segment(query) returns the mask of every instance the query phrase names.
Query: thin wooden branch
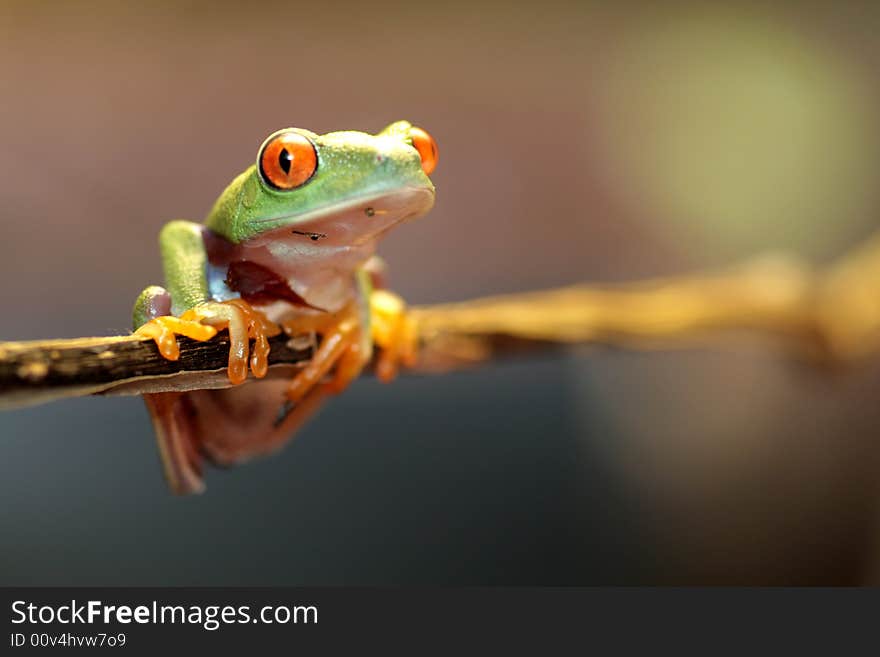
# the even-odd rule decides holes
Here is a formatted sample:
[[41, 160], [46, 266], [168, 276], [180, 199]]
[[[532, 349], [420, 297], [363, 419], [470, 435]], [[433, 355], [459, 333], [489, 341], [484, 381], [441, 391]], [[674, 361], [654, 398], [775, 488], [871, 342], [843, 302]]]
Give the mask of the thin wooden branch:
[[[230, 387], [226, 371], [229, 349], [228, 335], [222, 332], [206, 343], [179, 336], [180, 358], [175, 362], [161, 357], [152, 340], [131, 336], [122, 336], [15, 342], [0, 342], [0, 410], [35, 405], [63, 398], [91, 395], [137, 395], [146, 393]], [[426, 340], [424, 347], [424, 365], [417, 369], [427, 372], [467, 366], [507, 353], [518, 353], [552, 346], [541, 341], [519, 340], [514, 336], [461, 336], [457, 339], [438, 335], [436, 344]], [[291, 339], [284, 334], [270, 339], [269, 378], [292, 377], [292, 372], [310, 360], [314, 347], [310, 335]]]
[[[573, 344], [593, 343], [628, 348], [667, 348], [732, 330], [743, 330], [773, 336], [798, 354], [827, 362], [845, 363], [871, 356], [880, 349], [880, 236], [826, 270], [817, 272], [795, 259], [769, 255], [724, 272], [603, 287], [579, 285], [553, 290], [493, 297], [452, 304], [416, 307], [411, 310], [419, 325], [422, 354], [416, 372], [435, 372], [475, 365], [506, 355]], [[229, 338], [223, 333], [205, 344], [180, 337], [180, 360], [172, 362], [161, 357], [151, 341], [132, 336], [24, 342], [0, 342], [0, 409], [32, 405], [63, 398], [95, 394], [139, 394], [162, 391], [228, 387], [225, 371]], [[286, 377], [310, 358], [313, 347], [307, 335], [293, 340], [282, 335], [271, 340], [269, 377]]]
[[[229, 345], [228, 335], [224, 332], [207, 342], [199, 342], [183, 337], [179, 337], [180, 355], [179, 361], [168, 361], [161, 356], [152, 341], [133, 336], [0, 343], [0, 409], [34, 405], [62, 398], [98, 394], [141, 394], [148, 392], [224, 387], [228, 384], [225, 374]], [[293, 365], [309, 360], [312, 352], [311, 347], [292, 344], [285, 337], [274, 339], [271, 344], [270, 363]]]

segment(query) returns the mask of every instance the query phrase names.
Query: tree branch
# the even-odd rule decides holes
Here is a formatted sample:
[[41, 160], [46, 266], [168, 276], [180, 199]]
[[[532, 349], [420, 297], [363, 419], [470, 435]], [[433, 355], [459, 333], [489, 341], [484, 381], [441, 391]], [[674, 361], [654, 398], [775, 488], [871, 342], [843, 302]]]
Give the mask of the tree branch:
[[[418, 372], [435, 372], [471, 366], [507, 355], [574, 344], [591, 343], [630, 348], [667, 348], [732, 330], [748, 331], [772, 336], [799, 355], [828, 363], [847, 363], [873, 355], [880, 349], [880, 236], [825, 270], [816, 272], [795, 259], [769, 255], [724, 272], [602, 287], [579, 285], [553, 290], [484, 298], [456, 304], [416, 307], [411, 310], [419, 326], [422, 349]], [[180, 360], [173, 362], [161, 358], [152, 341], [132, 336], [24, 342], [0, 342], [0, 409], [39, 404], [55, 399], [93, 394], [140, 394], [161, 391], [227, 387], [228, 338], [224, 332], [204, 344], [180, 337]], [[287, 377], [312, 356], [313, 343], [307, 335], [292, 340], [283, 335], [271, 340], [269, 377]]]
[[[91, 395], [137, 395], [146, 393], [230, 387], [226, 371], [229, 349], [228, 335], [224, 330], [210, 341], [200, 342], [179, 336], [180, 359], [171, 362], [160, 355], [152, 340], [133, 336], [121, 336], [14, 342], [0, 342], [0, 410], [35, 405], [63, 398]], [[553, 347], [541, 340], [523, 340], [513, 336], [453, 336], [443, 333], [422, 341], [424, 359], [417, 370], [428, 372], [469, 366], [502, 355]], [[292, 338], [283, 334], [270, 338], [269, 369], [268, 378], [291, 377], [294, 370], [308, 362], [315, 347], [313, 336], [306, 335]]]

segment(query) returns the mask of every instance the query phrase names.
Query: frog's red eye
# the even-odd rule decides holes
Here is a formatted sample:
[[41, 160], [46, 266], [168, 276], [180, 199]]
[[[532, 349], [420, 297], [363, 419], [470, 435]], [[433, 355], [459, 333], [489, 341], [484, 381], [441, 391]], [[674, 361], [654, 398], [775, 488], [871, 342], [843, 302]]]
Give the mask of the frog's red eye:
[[259, 157], [259, 166], [262, 177], [270, 186], [283, 190], [289, 190], [301, 186], [310, 179], [317, 169], [317, 154], [314, 146], [308, 138], [297, 132], [290, 130], [280, 133], [270, 139], [264, 146]]
[[431, 174], [435, 168], [439, 157], [437, 145], [435, 141], [427, 132], [420, 128], [416, 127], [411, 127], [409, 133], [413, 147], [417, 150], [421, 158], [422, 168], [425, 174]]

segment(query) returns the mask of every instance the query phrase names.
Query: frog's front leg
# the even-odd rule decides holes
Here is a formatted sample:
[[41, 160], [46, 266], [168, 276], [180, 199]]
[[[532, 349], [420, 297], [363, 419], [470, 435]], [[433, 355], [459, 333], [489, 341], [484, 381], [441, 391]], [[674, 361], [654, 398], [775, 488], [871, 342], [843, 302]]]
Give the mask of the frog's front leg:
[[133, 323], [135, 329], [143, 325], [149, 321], [158, 317], [171, 314], [171, 295], [165, 288], [153, 285], [144, 289], [135, 302], [133, 313]]
[[[176, 336], [183, 335], [199, 341], [211, 340], [221, 329], [228, 330], [230, 342], [228, 366], [228, 376], [231, 383], [238, 384], [246, 381], [249, 361], [254, 377], [261, 378], [266, 375], [268, 368], [269, 338], [280, 333], [281, 329], [240, 298], [222, 302], [204, 302], [185, 312], [179, 317], [171, 316], [158, 316], [135, 330], [135, 334], [154, 339], [161, 354], [169, 360], [178, 360], [179, 352]], [[249, 346], [249, 340], [256, 341], [252, 353]]]
[[[159, 237], [166, 282], [169, 290], [156, 286], [149, 287], [142, 292], [135, 304], [134, 313], [135, 334], [154, 339], [161, 354], [169, 360], [178, 360], [179, 352], [176, 336], [183, 335], [199, 341], [211, 340], [219, 330], [228, 329], [230, 343], [228, 370], [230, 382], [237, 384], [246, 380], [249, 359], [252, 371], [257, 378], [265, 376], [268, 366], [268, 338], [280, 333], [280, 328], [239, 298], [219, 303], [210, 299], [207, 278], [207, 256], [203, 226], [185, 221], [171, 221], [163, 228]], [[252, 354], [249, 348], [249, 340], [256, 341]]]

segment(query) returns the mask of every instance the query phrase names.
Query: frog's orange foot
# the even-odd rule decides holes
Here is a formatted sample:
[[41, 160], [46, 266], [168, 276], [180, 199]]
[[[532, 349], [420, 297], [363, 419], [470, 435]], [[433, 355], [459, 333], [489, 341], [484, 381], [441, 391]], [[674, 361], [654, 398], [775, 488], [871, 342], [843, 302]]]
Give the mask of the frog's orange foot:
[[[366, 363], [367, 357], [363, 352], [360, 337], [360, 325], [356, 313], [350, 310], [339, 321], [333, 322], [321, 330], [322, 338], [319, 346], [308, 363], [290, 383], [286, 391], [287, 403], [282, 414], [286, 415], [299, 402], [319, 386], [323, 392], [338, 393], [345, 389], [360, 373]], [[332, 380], [325, 383], [321, 381], [335, 367]]]
[[179, 360], [179, 347], [176, 339], [176, 335], [182, 335], [198, 341], [207, 341], [214, 337], [218, 331], [214, 327], [202, 324], [197, 321], [190, 321], [172, 316], [160, 316], [149, 321], [134, 331], [135, 334], [146, 338], [153, 338], [161, 355], [168, 360]]
[[[154, 340], [161, 355], [170, 360], [178, 360], [179, 352], [176, 336], [182, 335], [198, 341], [207, 341], [214, 337], [220, 330], [227, 329], [229, 333], [230, 345], [228, 368], [229, 381], [234, 384], [242, 383], [247, 378], [248, 362], [255, 377], [262, 378], [267, 373], [269, 347], [268, 338], [280, 333], [282, 329], [241, 299], [235, 299], [223, 302], [206, 302], [184, 312], [180, 317], [162, 316], [154, 318], [136, 330], [134, 334]], [[255, 340], [253, 353], [250, 352], [249, 340]]]
[[407, 311], [405, 303], [399, 296], [386, 290], [374, 290], [370, 298], [371, 330], [373, 343], [381, 349], [376, 362], [376, 376], [384, 382], [389, 382], [395, 378], [401, 366], [413, 367], [418, 359], [418, 327], [414, 319]]

